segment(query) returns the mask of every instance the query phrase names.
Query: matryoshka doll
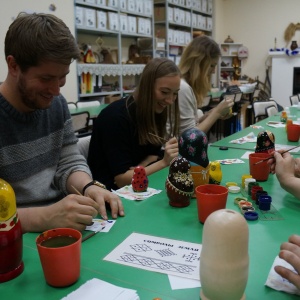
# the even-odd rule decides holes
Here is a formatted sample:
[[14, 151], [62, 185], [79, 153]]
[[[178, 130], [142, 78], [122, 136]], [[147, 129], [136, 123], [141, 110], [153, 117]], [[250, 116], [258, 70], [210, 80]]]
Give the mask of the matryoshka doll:
[[274, 134], [270, 131], [266, 130], [267, 131], [262, 131], [258, 133], [257, 140], [257, 142], [255, 150], [256, 153], [271, 153], [275, 151], [275, 138]]
[[134, 168], [134, 171], [132, 179], [132, 188], [134, 192], [146, 192], [148, 187], [148, 177], [147, 179], [145, 168], [142, 166], [138, 166]]
[[19, 222], [16, 206], [16, 201], [15, 194], [11, 186], [4, 180], [0, 179], [0, 282], [4, 282], [12, 279], [18, 276], [23, 272], [24, 266], [22, 259], [22, 252], [23, 248], [22, 237], [22, 231], [20, 221]]
[[194, 181], [194, 188], [200, 185], [208, 184], [209, 180], [209, 170], [210, 166], [208, 157], [207, 153], [208, 141], [206, 134], [202, 131], [196, 128], [190, 128], [192, 129], [185, 130], [182, 134], [179, 141], [179, 154], [190, 162], [191, 166], [190, 170]]
[[210, 163], [209, 176], [209, 184], [216, 184], [220, 185], [222, 178], [222, 174], [221, 165], [219, 161], [214, 161]]
[[190, 199], [193, 194], [194, 190], [193, 180], [192, 176], [190, 172], [190, 164], [185, 158], [181, 157], [176, 157], [170, 162], [169, 172], [168, 176], [166, 180], [165, 186], [170, 205], [176, 207], [187, 207], [190, 203]]

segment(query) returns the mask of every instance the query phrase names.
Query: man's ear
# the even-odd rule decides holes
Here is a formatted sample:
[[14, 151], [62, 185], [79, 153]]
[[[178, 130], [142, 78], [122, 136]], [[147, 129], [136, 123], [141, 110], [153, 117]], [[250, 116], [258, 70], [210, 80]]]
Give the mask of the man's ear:
[[7, 62], [8, 70], [11, 75], [15, 77], [16, 76], [18, 75], [20, 70], [19, 66], [16, 61], [14, 57], [11, 55], [9, 55], [6, 60]]

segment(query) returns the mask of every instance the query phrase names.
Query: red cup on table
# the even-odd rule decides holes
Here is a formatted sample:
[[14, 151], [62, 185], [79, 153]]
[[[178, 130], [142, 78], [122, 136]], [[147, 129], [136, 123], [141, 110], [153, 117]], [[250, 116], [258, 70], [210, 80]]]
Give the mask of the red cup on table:
[[293, 142], [297, 142], [299, 141], [300, 133], [300, 125], [296, 124], [288, 124], [287, 127], [287, 137], [288, 141]]
[[80, 275], [80, 266], [81, 246], [82, 234], [77, 230], [69, 228], [57, 228], [55, 229], [49, 230], [42, 233], [36, 238], [36, 243], [45, 279], [48, 284], [55, 287], [63, 287], [68, 286], [76, 282]]
[[226, 208], [226, 204], [228, 195], [228, 188], [220, 185], [214, 184], [205, 184], [199, 186], [195, 188], [196, 193], [198, 213], [198, 218], [201, 223], [204, 223], [208, 216], [212, 213], [217, 210]]
[[265, 181], [268, 179], [270, 171], [270, 167], [267, 162], [267, 160], [265, 161], [261, 161], [271, 156], [267, 153], [252, 153], [250, 154], [249, 155], [249, 165], [250, 173], [254, 179], [255, 178], [258, 181]]

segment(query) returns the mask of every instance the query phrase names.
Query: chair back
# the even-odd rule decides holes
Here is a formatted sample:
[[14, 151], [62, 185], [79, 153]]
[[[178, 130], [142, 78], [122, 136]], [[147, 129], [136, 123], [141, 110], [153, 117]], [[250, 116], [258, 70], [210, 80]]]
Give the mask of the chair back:
[[260, 93], [260, 89], [255, 89], [253, 93], [252, 99], [254, 100], [258, 98]]
[[239, 93], [235, 94], [234, 102], [237, 103], [239, 103], [242, 99], [242, 97], [243, 93]]
[[77, 103], [77, 107], [79, 108], [92, 107], [99, 106], [102, 104], [97, 100], [93, 100], [95, 101], [78, 101]]
[[67, 105], [68, 103], [68, 108], [71, 109], [76, 109], [77, 107], [76, 103], [74, 102], [68, 102]]
[[254, 120], [256, 122], [263, 119], [268, 117], [266, 110], [266, 108], [270, 106], [274, 106], [278, 110], [277, 104], [276, 101], [272, 100], [268, 100], [270, 101], [257, 101], [253, 102], [253, 106]]
[[71, 114], [71, 118], [73, 126], [74, 132], [77, 133], [88, 132], [88, 127], [90, 119], [90, 115], [88, 111], [83, 111], [85, 112], [82, 112]]
[[292, 95], [291, 97], [290, 95], [290, 100], [291, 106], [296, 105], [300, 104], [299, 103], [299, 99], [298, 95]]
[[278, 114], [278, 109], [276, 105], [276, 107], [273, 105], [271, 105], [265, 108], [266, 114], [268, 117], [275, 115], [277, 112]]

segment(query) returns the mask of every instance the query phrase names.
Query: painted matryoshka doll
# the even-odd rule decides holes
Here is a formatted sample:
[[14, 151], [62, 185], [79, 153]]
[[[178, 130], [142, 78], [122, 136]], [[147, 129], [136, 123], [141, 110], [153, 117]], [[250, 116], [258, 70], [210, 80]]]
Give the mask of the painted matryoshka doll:
[[267, 131], [262, 131], [258, 133], [257, 140], [257, 142], [255, 150], [256, 153], [271, 153], [275, 151], [275, 138], [274, 134], [270, 131], [266, 130]]
[[148, 177], [147, 179], [145, 168], [142, 166], [138, 166], [134, 168], [134, 171], [132, 179], [132, 187], [134, 192], [146, 192], [148, 187]]
[[222, 174], [221, 165], [219, 161], [214, 161], [210, 163], [209, 176], [209, 184], [216, 184], [220, 185], [222, 178]]
[[11, 280], [19, 275], [23, 272], [24, 266], [22, 259], [22, 252], [23, 248], [22, 237], [22, 231], [20, 222], [18, 218], [15, 194], [11, 186], [4, 180], [0, 179], [0, 255], [0, 283]]
[[207, 153], [208, 141], [206, 134], [202, 131], [196, 128], [192, 128], [183, 132], [180, 138], [179, 143], [179, 154], [190, 162], [191, 166], [190, 170], [194, 181], [194, 188], [200, 185], [208, 184], [209, 180], [209, 161]]
[[176, 157], [170, 162], [169, 172], [168, 176], [166, 180], [165, 186], [170, 205], [176, 207], [187, 207], [190, 203], [190, 199], [193, 194], [194, 190], [193, 180], [192, 176], [190, 172], [190, 164], [185, 158], [181, 157]]

